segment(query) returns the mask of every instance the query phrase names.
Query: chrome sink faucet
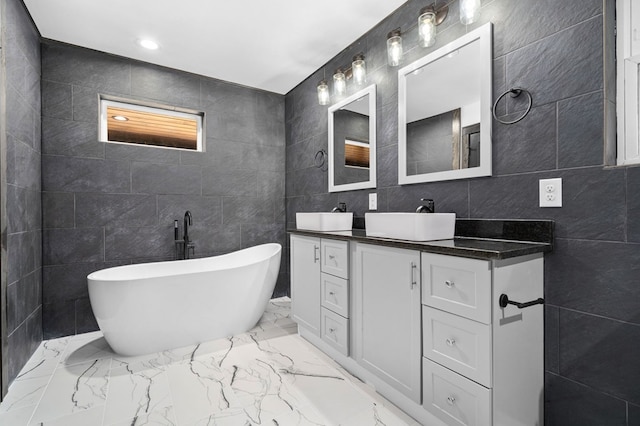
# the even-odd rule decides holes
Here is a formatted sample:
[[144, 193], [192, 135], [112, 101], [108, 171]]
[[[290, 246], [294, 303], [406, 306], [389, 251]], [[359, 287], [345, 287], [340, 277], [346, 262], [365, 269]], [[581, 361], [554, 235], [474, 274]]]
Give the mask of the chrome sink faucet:
[[347, 212], [346, 203], [342, 202], [340, 202], [336, 208], [335, 206], [332, 210], [332, 212]]
[[421, 205], [416, 209], [416, 213], [434, 213], [435, 211], [435, 204], [433, 199], [429, 199], [421, 198], [421, 201], [427, 202], [425, 204]]

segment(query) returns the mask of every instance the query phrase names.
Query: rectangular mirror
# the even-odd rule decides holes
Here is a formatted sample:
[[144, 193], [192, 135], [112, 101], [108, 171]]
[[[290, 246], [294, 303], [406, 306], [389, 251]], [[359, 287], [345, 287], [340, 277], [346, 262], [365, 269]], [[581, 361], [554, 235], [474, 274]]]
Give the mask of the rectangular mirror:
[[332, 106], [328, 110], [328, 122], [329, 192], [336, 192], [376, 187], [376, 89], [374, 84], [357, 92]]
[[400, 184], [406, 184], [457, 179], [491, 175], [492, 29], [488, 23], [399, 70], [398, 180]]

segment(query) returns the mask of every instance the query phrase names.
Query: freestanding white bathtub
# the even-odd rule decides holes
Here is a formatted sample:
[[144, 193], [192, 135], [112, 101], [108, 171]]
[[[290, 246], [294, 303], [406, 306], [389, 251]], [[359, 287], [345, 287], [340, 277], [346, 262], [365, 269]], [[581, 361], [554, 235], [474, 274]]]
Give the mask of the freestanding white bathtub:
[[247, 331], [256, 324], [265, 310], [273, 292], [278, 275], [281, 255], [281, 244], [271, 243], [245, 249], [224, 255], [206, 258], [130, 265], [109, 268], [91, 273], [87, 277], [90, 300], [94, 314], [107, 342], [116, 353], [129, 356], [146, 354], [199, 343]]

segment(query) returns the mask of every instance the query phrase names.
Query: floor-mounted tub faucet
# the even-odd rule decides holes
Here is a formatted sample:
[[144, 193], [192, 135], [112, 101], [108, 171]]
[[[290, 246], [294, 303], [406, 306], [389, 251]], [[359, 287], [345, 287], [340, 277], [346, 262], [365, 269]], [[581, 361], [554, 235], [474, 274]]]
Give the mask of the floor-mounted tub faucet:
[[195, 256], [195, 244], [190, 241], [189, 232], [189, 228], [192, 224], [192, 216], [190, 211], [186, 211], [184, 215], [183, 228], [183, 238], [178, 240], [178, 220], [174, 220], [174, 238], [175, 252], [174, 259], [190, 259], [190, 253], [191, 251], [191, 256]]
[[189, 242], [188, 227], [192, 225], [192, 217], [191, 212], [187, 210], [184, 215], [184, 219], [183, 238], [186, 246]]
[[427, 202], [425, 204], [421, 205], [416, 209], [416, 213], [434, 213], [435, 211], [435, 204], [433, 199], [429, 199], [421, 198], [421, 201]]
[[192, 217], [191, 212], [187, 210], [184, 216], [184, 229], [183, 233], [184, 245], [184, 250], [183, 259], [190, 259], [190, 250], [194, 256], [195, 254], [195, 243], [191, 242], [188, 234], [189, 228], [192, 224]]

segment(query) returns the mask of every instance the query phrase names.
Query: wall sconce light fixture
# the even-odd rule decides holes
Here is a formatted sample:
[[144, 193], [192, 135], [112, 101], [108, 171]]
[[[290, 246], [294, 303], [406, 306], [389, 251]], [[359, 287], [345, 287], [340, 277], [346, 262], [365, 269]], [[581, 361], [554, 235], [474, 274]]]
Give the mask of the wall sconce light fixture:
[[423, 47], [429, 47], [435, 44], [436, 38], [436, 27], [444, 21], [448, 13], [448, 6], [446, 5], [436, 10], [435, 7], [435, 3], [425, 7], [420, 10], [420, 14], [418, 20], [418, 28], [420, 44]]
[[344, 72], [339, 67], [333, 75], [334, 87], [334, 96], [343, 96], [346, 92], [346, 78]]
[[[367, 80], [366, 71], [365, 57], [361, 52], [353, 57], [353, 61], [349, 67], [342, 67], [337, 69], [333, 76], [333, 95], [339, 97], [345, 95], [347, 91], [347, 80], [353, 78], [353, 83], [357, 86], [361, 86], [365, 84]], [[328, 105], [330, 101], [329, 87], [326, 80], [324, 79], [318, 83], [317, 89], [318, 101], [320, 105]]]
[[403, 52], [401, 32], [400, 27], [388, 33], [387, 40], [388, 65], [394, 67], [399, 65], [402, 57]]
[[479, 17], [481, 4], [480, 0], [460, 0], [460, 22], [465, 25], [471, 24], [476, 21]]
[[321, 80], [318, 85], [317, 87], [317, 91], [318, 101], [320, 105], [328, 105], [329, 103], [330, 98], [329, 93], [329, 88], [327, 84], [326, 80]]
[[358, 86], [363, 86], [367, 82], [366, 75], [366, 66], [363, 54], [359, 54], [354, 56], [352, 64], [352, 72], [354, 83]]

